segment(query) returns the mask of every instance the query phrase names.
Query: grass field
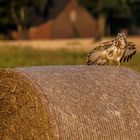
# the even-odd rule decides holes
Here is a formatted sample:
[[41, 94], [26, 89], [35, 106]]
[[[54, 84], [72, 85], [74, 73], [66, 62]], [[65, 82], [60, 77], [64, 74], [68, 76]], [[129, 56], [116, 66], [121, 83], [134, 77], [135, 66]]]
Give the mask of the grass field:
[[[28, 47], [23, 48], [19, 47], [10, 47], [4, 46], [6, 47], [0, 47], [0, 67], [2, 68], [17, 67], [32, 66], [51, 65], [72, 65], [85, 64], [86, 60], [87, 53], [83, 51], [78, 52], [78, 51], [67, 50], [65, 49], [61, 49], [53, 51], [51, 50], [41, 50], [35, 49]], [[131, 68], [135, 70], [140, 72], [140, 53], [137, 53], [130, 62], [127, 63], [126, 66]]]

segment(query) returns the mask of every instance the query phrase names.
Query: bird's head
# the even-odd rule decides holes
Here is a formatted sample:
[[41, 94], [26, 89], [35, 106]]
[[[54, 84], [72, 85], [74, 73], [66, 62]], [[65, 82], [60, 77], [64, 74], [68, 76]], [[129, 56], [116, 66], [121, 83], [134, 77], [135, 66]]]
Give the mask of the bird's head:
[[118, 33], [117, 38], [118, 40], [122, 41], [126, 41], [126, 37], [125, 33]]

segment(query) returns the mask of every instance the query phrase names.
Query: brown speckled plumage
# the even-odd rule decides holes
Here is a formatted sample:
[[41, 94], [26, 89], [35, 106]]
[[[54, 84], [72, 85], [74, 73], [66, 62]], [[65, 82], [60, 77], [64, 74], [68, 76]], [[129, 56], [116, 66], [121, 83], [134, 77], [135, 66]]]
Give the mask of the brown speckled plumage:
[[110, 64], [116, 62], [117, 62], [119, 66], [121, 62], [125, 62], [131, 59], [132, 57], [136, 52], [135, 44], [132, 42], [128, 42], [126, 38], [126, 35], [123, 33], [119, 33], [117, 36], [117, 38], [108, 42], [101, 43], [101, 44], [96, 47], [90, 52], [89, 53], [87, 59], [87, 64], [90, 65], [94, 65], [92, 64], [99, 65], [104, 65], [109, 63]]

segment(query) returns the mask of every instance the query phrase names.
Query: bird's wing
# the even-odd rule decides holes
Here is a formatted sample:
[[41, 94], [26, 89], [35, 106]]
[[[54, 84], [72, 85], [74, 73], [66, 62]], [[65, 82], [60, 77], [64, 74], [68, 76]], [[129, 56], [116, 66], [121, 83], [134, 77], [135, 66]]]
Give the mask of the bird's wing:
[[105, 50], [109, 48], [111, 46], [112, 46], [114, 40], [115, 42], [115, 39], [107, 42], [104, 42], [95, 47], [92, 51], [97, 50]]
[[94, 48], [93, 50], [88, 53], [87, 59], [87, 63], [88, 65], [97, 64], [101, 64], [101, 65], [105, 64], [105, 60], [100, 59], [100, 57], [103, 53], [103, 52], [112, 46], [114, 40], [110, 40], [112, 41], [102, 43]]
[[124, 61], [129, 61], [129, 59], [131, 59], [134, 54], [135, 56], [136, 50], [136, 48], [134, 43], [132, 42], [127, 42], [127, 43], [126, 47], [125, 52], [120, 61], [126, 62]]

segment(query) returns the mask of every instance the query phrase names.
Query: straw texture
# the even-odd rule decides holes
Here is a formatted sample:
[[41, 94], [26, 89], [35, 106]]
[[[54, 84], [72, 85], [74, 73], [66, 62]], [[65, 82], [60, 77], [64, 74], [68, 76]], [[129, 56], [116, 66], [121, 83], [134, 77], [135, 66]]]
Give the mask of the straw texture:
[[139, 139], [140, 135], [140, 74], [133, 71], [127, 68], [122, 67], [100, 66], [49, 66], [47, 67], [35, 67], [12, 69], [4, 69], [0, 70], [0, 139], [9, 140], [21, 139], [54, 140], [100, 140], [121, 139], [132, 140]]

